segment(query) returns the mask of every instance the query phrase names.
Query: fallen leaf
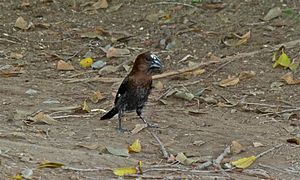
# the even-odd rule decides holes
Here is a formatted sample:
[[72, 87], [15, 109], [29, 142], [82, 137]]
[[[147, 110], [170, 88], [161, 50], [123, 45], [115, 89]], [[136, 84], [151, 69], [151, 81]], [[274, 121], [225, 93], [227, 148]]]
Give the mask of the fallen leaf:
[[141, 145], [139, 139], [137, 139], [132, 143], [133, 144], [129, 146], [128, 149], [129, 152], [133, 152], [137, 153], [141, 151]]
[[91, 112], [91, 110], [87, 103], [86, 99], [83, 103], [82, 108], [83, 111], [89, 113], [87, 112]]
[[22, 0], [21, 3], [21, 7], [26, 7], [30, 6], [30, 4], [29, 0]]
[[129, 153], [128, 148], [121, 148], [117, 147], [107, 146], [106, 148], [108, 152], [114, 155], [119, 156], [128, 157], [129, 155]]
[[15, 59], [19, 59], [23, 58], [23, 55], [19, 53], [17, 53], [11, 52], [10, 54], [10, 58]]
[[23, 177], [21, 173], [20, 173], [16, 174], [16, 175], [11, 177], [11, 179], [16, 180], [23, 180]]
[[22, 171], [20, 173], [24, 179], [30, 179], [33, 177], [31, 177], [33, 174], [33, 170], [28, 168], [24, 168], [26, 169], [22, 169]]
[[93, 63], [93, 59], [91, 57], [87, 57], [87, 58], [82, 59], [79, 64], [80, 64], [81, 67], [86, 68], [91, 67], [91, 66]]
[[187, 159], [187, 157], [181, 152], [179, 152], [176, 157], [176, 159], [175, 157], [176, 161], [180, 162], [181, 164], [185, 164], [185, 162]]
[[28, 26], [28, 22], [24, 20], [24, 18], [20, 16], [21, 17], [18, 17], [16, 21], [14, 26], [21, 29], [25, 30], [29, 29]]
[[64, 163], [54, 162], [42, 162], [42, 163], [38, 165], [39, 170], [40, 169], [47, 168], [59, 168], [66, 165], [62, 164]]
[[230, 77], [232, 78], [225, 79], [219, 82], [219, 85], [223, 87], [232, 86], [236, 85], [237, 83], [238, 85], [239, 79], [238, 77]]
[[280, 7], [275, 7], [271, 9], [270, 9], [266, 15], [265, 15], [263, 19], [264, 21], [268, 21], [277, 17], [281, 16], [282, 12]]
[[175, 97], [190, 101], [195, 97], [192, 93], [189, 92], [179, 91], [174, 94]]
[[263, 147], [264, 145], [262, 143], [258, 142], [253, 142], [253, 147], [257, 148], [258, 147]]
[[242, 71], [241, 73], [240, 71], [239, 78], [241, 80], [248, 79], [253, 77], [257, 74], [253, 71]]
[[129, 56], [130, 55], [130, 51], [127, 49], [123, 49], [111, 47], [111, 48], [108, 49], [106, 53], [106, 57], [109, 58], [116, 57], [120, 57]]
[[291, 138], [287, 139], [287, 142], [298, 145], [300, 145], [300, 138], [294, 137], [295, 138]]
[[63, 61], [64, 60], [59, 60], [57, 63], [57, 67], [56, 68], [57, 70], [66, 71], [75, 70], [75, 69], [71, 63]]
[[300, 84], [300, 79], [294, 79], [292, 73], [288, 73], [286, 74], [280, 78], [284, 80], [285, 80], [286, 83], [290, 85]]
[[124, 168], [119, 168], [113, 169], [113, 173], [118, 176], [123, 176], [132, 174], [136, 174], [137, 173], [137, 169], [134, 167], [126, 167]]
[[98, 74], [103, 76], [104, 75], [105, 75], [116, 72], [118, 69], [118, 67], [113, 66], [109, 65], [104, 67], [98, 71]]
[[97, 103], [104, 98], [102, 94], [99, 90], [98, 90], [94, 92], [90, 95], [89, 99], [90, 97], [90, 99], [93, 103]]
[[164, 87], [163, 83], [160, 81], [155, 81], [153, 84], [153, 86], [155, 89], [162, 90]]
[[132, 135], [136, 134], [142, 130], [147, 127], [147, 124], [143, 123], [144, 124], [136, 124], [134, 129], [131, 131]]
[[93, 150], [97, 149], [99, 146], [99, 144], [94, 144], [96, 143], [92, 144], [93, 143], [89, 144], [78, 144], [79, 147], [83, 147], [88, 149]]
[[251, 36], [250, 37], [251, 33], [249, 30], [247, 33], [240, 37], [239, 36], [240, 40], [234, 45], [237, 46], [247, 43]]
[[98, 69], [99, 69], [103, 68], [106, 64], [106, 62], [100, 60], [95, 62], [91, 65], [92, 69], [95, 69], [93, 70]]
[[106, 9], [108, 6], [107, 0], [98, 0], [97, 2], [92, 5], [95, 10], [100, 9]]
[[105, 11], [108, 13], [109, 13], [117, 11], [121, 8], [123, 4], [121, 3], [116, 5], [110, 7], [110, 8]]
[[49, 115], [42, 112], [39, 112], [39, 113], [34, 116], [35, 117], [30, 118], [30, 120], [31, 120], [35, 123], [43, 123], [51, 125], [59, 123], [58, 122], [58, 121], [54, 119], [50, 116]]
[[242, 152], [243, 150], [244, 152], [244, 147], [237, 141], [232, 141], [230, 148], [230, 152], [232, 152], [236, 154], [238, 154]]
[[249, 156], [251, 157], [242, 158], [235, 161], [231, 162], [231, 164], [238, 168], [244, 169], [252, 165], [255, 160], [256, 160], [256, 156]]

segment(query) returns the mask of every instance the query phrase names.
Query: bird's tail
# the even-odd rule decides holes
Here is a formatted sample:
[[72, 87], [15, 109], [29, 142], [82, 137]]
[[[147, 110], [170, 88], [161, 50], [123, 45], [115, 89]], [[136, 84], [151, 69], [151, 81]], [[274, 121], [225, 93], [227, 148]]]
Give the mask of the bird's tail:
[[101, 120], [104, 120], [112, 118], [112, 117], [118, 113], [118, 109], [114, 107], [115, 108], [113, 108], [103, 116], [102, 115]]

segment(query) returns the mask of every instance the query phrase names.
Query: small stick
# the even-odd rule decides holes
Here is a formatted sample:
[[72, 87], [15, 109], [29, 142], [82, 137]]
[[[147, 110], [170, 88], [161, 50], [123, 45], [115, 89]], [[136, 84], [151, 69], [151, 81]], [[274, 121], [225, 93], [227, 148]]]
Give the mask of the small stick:
[[233, 59], [224, 63], [221, 65], [216, 69], [207, 75], [205, 78], [206, 80], [208, 78], [218, 71], [222, 69], [222, 68], [236, 60], [238, 59], [236, 58], [234, 59]]
[[198, 9], [198, 7], [188, 4], [184, 3], [176, 2], [158, 2], [156, 3], [149, 4], [146, 6], [150, 5], [154, 5], [169, 4], [180, 5], [189, 7]]
[[91, 114], [89, 115], [67, 115], [55, 116], [51, 118], [56, 119], [71, 118], [88, 118], [92, 116]]
[[224, 158], [226, 156], [230, 153], [230, 146], [229, 146], [227, 147], [226, 147], [224, 151], [222, 152], [224, 153], [222, 153], [218, 156], [214, 162], [216, 165], [220, 166], [221, 162]]
[[272, 151], [281, 147], [282, 145], [283, 147], [283, 144], [279, 144], [279, 145], [273, 147], [257, 155], [256, 158], [259, 158], [268, 153]]
[[161, 148], [162, 154], [163, 152], [163, 157], [166, 159], [170, 158], [169, 157], [169, 153], [167, 152], [165, 147], [158, 137], [152, 132], [149, 130], [147, 130], [156, 140], [159, 144]]
[[86, 172], [99, 171], [105, 171], [107, 170], [112, 171], [112, 169], [108, 168], [97, 167], [95, 168], [81, 169], [83, 168], [76, 168], [67, 166], [63, 166], [62, 169], [76, 171]]

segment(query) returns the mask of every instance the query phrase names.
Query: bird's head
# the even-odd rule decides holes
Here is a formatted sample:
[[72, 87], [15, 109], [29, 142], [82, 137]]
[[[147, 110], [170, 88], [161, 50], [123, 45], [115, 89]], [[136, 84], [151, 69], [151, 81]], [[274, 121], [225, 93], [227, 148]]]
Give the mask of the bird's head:
[[157, 55], [153, 54], [153, 53], [148, 51], [138, 55], [134, 63], [133, 67], [133, 71], [148, 72], [152, 73], [153, 72], [161, 72], [163, 67], [163, 66], [160, 59], [159, 59]]

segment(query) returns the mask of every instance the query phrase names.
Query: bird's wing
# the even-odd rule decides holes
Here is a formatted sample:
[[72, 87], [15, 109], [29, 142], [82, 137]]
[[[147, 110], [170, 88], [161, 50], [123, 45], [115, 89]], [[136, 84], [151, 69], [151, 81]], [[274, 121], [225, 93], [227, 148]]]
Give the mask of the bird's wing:
[[114, 103], [116, 105], [118, 101], [126, 92], [127, 90], [128, 92], [129, 85], [128, 80], [129, 82], [129, 78], [128, 76], [126, 77], [125, 78], [121, 84], [117, 92]]

